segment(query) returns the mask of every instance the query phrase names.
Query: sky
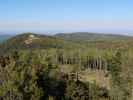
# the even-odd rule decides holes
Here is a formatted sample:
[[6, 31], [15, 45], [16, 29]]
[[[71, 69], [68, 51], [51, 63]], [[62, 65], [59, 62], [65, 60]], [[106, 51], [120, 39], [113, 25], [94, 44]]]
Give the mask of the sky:
[[109, 33], [126, 34], [133, 35], [133, 0], [0, 0], [0, 32], [18, 33], [25, 32], [33, 32], [48, 33], [53, 34], [51, 33], [66, 32], [92, 32], [105, 33]]

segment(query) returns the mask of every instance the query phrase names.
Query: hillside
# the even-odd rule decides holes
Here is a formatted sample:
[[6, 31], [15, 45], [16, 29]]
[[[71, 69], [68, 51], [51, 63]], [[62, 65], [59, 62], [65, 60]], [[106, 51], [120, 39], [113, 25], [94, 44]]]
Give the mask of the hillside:
[[98, 33], [94, 33], [82, 32], [77, 32], [73, 33], [59, 33], [54, 36], [60, 38], [67, 40], [74, 41], [86, 41], [84, 42], [94, 41], [109, 40], [125, 40], [133, 38], [129, 36], [120, 35], [106, 34], [99, 33], [98, 35]]
[[131, 36], [120, 35], [108, 34], [103, 34], [93, 33], [81, 32], [77, 32], [75, 33], [60, 33], [55, 35], [55, 37], [63, 39], [69, 41], [83, 45], [85, 45], [85, 47], [92, 48], [105, 49], [112, 48], [110, 49], [123, 48], [129, 48], [133, 47], [133, 37]]
[[3, 48], [5, 50], [20, 49], [41, 49], [56, 48], [70, 48], [74, 46], [75, 47], [76, 47], [80, 46], [75, 43], [71, 43], [73, 42], [66, 41], [62, 39], [60, 39], [56, 37], [44, 35], [37, 34], [31, 33], [23, 33], [25, 34], [21, 34], [13, 37], [9, 39], [3, 43], [2, 42], [1, 48]]
[[[100, 48], [98, 49], [113, 48], [131, 48], [133, 45], [133, 38], [128, 36], [118, 35], [113, 35], [101, 34], [87, 33], [83, 33], [77, 32], [79, 33], [72, 33], [66, 34], [68, 33], [57, 34], [53, 36], [43, 35], [31, 33], [26, 33], [14, 36], [14, 38], [12, 35], [12, 39], [10, 35], [2, 35], [1, 37], [1, 41], [4, 41], [1, 45], [0, 44], [0, 48], [5, 51], [5, 50], [22, 49], [41, 49], [58, 48], [58, 49], [65, 48], [84, 48]], [[5, 41], [3, 40], [7, 40]]]
[[[5, 98], [2, 100], [16, 100], [16, 98], [21, 98], [23, 95], [23, 98], [18, 100], [32, 100], [33, 96], [34, 100], [131, 100], [133, 81], [133, 66], [132, 62], [133, 58], [133, 42], [132, 37], [121, 36], [113, 35], [107, 35], [103, 39], [102, 34], [98, 34], [90, 35], [88, 39], [92, 38], [95, 40], [85, 41], [79, 37], [82, 41], [75, 40], [76, 36], [75, 36], [73, 40], [66, 39], [66, 40], [60, 37], [43, 35], [31, 33], [25, 33], [13, 37], [3, 42], [0, 46], [0, 97]], [[4, 99], [9, 97], [8, 93], [12, 93], [10, 97], [15, 97], [15, 99]], [[83, 37], [88, 34], [83, 33], [82, 36]], [[75, 34], [73, 35], [78, 35], [80, 33]], [[98, 40], [102, 39], [104, 40]]]

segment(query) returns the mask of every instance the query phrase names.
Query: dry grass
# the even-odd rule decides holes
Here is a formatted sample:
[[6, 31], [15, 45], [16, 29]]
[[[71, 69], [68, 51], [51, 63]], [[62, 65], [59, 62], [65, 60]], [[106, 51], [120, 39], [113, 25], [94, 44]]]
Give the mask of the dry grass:
[[110, 89], [110, 76], [107, 77], [104, 71], [100, 70], [99, 72], [99, 70], [93, 71], [87, 70], [89, 71], [85, 71], [80, 74], [81, 78], [81, 80], [85, 82], [89, 82], [94, 83], [94, 82], [98, 85], [102, 87], [107, 87], [105, 88]]
[[[108, 89], [112, 88], [111, 87], [110, 81], [111, 79], [109, 78], [111, 78], [108, 74], [108, 77], [105, 72], [102, 70], [89, 70], [89, 69], [84, 71], [78, 72], [79, 74], [79, 80], [85, 82], [96, 83], [98, 86], [107, 88]], [[68, 74], [74, 71], [75, 70], [76, 70], [74, 66], [70, 65], [60, 65], [59, 68], [60, 66], [60, 71], [66, 74]]]

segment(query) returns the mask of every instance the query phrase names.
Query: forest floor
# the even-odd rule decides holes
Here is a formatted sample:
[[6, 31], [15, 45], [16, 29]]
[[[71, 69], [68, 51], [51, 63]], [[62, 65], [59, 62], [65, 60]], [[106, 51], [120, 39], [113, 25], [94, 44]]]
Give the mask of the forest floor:
[[81, 79], [81, 81], [95, 83], [101, 87], [106, 87], [108, 89], [112, 88], [110, 86], [112, 85], [110, 84], [111, 82], [110, 83], [111, 77], [109, 76], [107, 76], [105, 72], [101, 70], [95, 70], [91, 71], [89, 70], [85, 70], [87, 71], [82, 71], [84, 72], [80, 73]]
[[112, 88], [111, 87], [111, 76], [102, 70], [93, 70], [87, 69], [89, 70], [78, 71], [79, 70], [74, 67], [76, 66], [68, 65], [60, 65], [60, 68], [61, 72], [66, 73], [64, 74], [69, 74], [77, 71], [79, 73], [79, 80], [85, 82], [95, 83], [97, 85], [101, 87], [106, 87], [108, 89]]

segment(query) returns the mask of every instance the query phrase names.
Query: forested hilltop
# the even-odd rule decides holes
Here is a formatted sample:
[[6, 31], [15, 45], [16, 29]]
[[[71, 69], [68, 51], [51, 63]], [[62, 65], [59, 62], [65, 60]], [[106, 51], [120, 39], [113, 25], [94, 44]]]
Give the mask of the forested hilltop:
[[59, 33], [55, 34], [55, 37], [63, 39], [69, 41], [79, 43], [86, 46], [92, 48], [92, 47], [101, 48], [99, 49], [104, 48], [102, 49], [107, 48], [115, 48], [124, 47], [124, 48], [128, 46], [129, 46], [129, 49], [132, 45], [133, 46], [132, 40], [133, 42], [133, 38], [132, 36], [122, 35], [108, 34], [100, 33], [96, 33], [80, 32], [75, 32], [73, 33]]
[[66, 40], [75, 41], [91, 41], [106, 40], [123, 40], [132, 39], [133, 37], [124, 35], [109, 34], [100, 33], [96, 33], [82, 32], [75, 32], [73, 33], [59, 33], [55, 34], [55, 37], [62, 38]]
[[0, 44], [0, 100], [133, 100], [133, 41], [133, 37], [118, 35], [111, 35], [88, 33], [61, 34], [57, 34], [53, 36], [42, 35], [31, 33], [23, 33], [25, 34], [18, 35], [7, 40]]
[[67, 41], [66, 41], [63, 39], [58, 38], [53, 36], [43, 35], [31, 33], [25, 33], [23, 34], [17, 35], [11, 38], [10, 38], [6, 41], [5, 41], [0, 45], [2, 49], [8, 52], [11, 50], [19, 50], [26, 49], [24, 50], [29, 49], [27, 50], [31, 49], [29, 50], [34, 49], [43, 49], [56, 48], [60, 49], [61, 48], [73, 48], [73, 46], [76, 47], [82, 47], [78, 44], [74, 43]]

